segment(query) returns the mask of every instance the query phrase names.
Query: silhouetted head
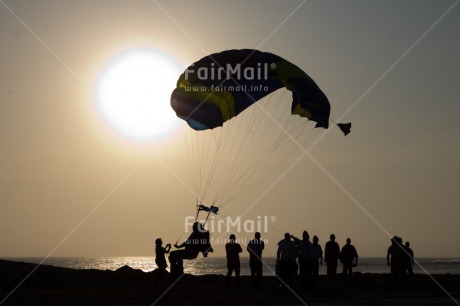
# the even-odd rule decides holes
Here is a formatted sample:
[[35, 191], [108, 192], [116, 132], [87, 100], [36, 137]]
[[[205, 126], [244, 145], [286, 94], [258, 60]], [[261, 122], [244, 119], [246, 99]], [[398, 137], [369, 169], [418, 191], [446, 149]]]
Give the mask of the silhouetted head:
[[319, 241], [319, 239], [315, 234], [313, 238], [313, 243], [317, 244]]
[[402, 244], [403, 241], [401, 237], [397, 237], [397, 242], [401, 244]]
[[405, 245], [406, 247], [410, 247], [410, 242], [408, 241], [406, 241]]
[[255, 234], [255, 238], [258, 239], [262, 238], [261, 237], [261, 236], [260, 232], [256, 232]]
[[157, 246], [161, 246], [162, 244], [163, 243], [161, 238], [157, 238], [155, 241], [155, 243]]
[[236, 240], [236, 236], [233, 234], [232, 233], [229, 237], [230, 242], [231, 241], [235, 241]]
[[330, 240], [333, 241], [335, 241], [335, 237], [336, 238], [334, 234], [331, 234], [330, 236]]
[[198, 222], [195, 222], [193, 225], [193, 232], [202, 232], [204, 231], [202, 223]]
[[307, 231], [303, 231], [303, 232], [302, 236], [304, 240], [309, 240], [310, 237]]
[[192, 227], [193, 232], [197, 232], [198, 230], [199, 225], [200, 223], [199, 222], [195, 222]]
[[290, 233], [285, 233], [284, 238], [286, 241], [290, 241], [291, 240], [291, 236]]
[[349, 238], [348, 237], [346, 241], [348, 245], [349, 244], [351, 243], [351, 239]]

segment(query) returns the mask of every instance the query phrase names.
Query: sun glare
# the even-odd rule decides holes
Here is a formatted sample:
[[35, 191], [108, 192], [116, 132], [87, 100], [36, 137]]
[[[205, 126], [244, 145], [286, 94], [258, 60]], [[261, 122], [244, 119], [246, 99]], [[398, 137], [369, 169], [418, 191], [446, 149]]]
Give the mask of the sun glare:
[[170, 106], [170, 95], [182, 70], [180, 65], [171, 57], [154, 49], [148, 48], [138, 48], [123, 52], [110, 61], [102, 70], [97, 78], [95, 90], [95, 100], [98, 111], [105, 122], [118, 134], [130, 140], [142, 143], [149, 143], [156, 142], [165, 138], [180, 127], [181, 123]]

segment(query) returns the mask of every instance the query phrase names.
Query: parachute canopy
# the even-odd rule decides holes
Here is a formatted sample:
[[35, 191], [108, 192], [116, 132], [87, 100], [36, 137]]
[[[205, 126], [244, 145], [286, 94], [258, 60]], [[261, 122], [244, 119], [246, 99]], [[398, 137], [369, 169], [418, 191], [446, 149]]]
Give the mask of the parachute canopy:
[[212, 129], [221, 126], [228, 120], [238, 115], [254, 103], [278, 89], [285, 87], [292, 92], [292, 98], [291, 113], [307, 118], [316, 122], [316, 127], [328, 128], [330, 111], [330, 105], [326, 96], [318, 86], [303, 70], [286, 60], [274, 54], [251, 49], [229, 50], [207, 56], [189, 66], [179, 78], [177, 82], [177, 87], [171, 94], [171, 105], [177, 115], [188, 123], [190, 127], [198, 131]]

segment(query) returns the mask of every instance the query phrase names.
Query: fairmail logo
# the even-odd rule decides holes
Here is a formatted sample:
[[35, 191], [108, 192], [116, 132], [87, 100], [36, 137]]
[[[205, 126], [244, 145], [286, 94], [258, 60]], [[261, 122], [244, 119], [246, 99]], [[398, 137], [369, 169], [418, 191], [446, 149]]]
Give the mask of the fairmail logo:
[[[234, 218], [227, 216], [219, 219], [213, 218], [207, 221], [205, 225], [205, 229], [211, 232], [216, 233], [245, 233], [252, 234], [256, 232], [267, 233], [270, 225], [276, 222], [276, 217], [272, 216], [258, 216], [254, 219], [247, 219], [243, 220], [240, 216]], [[189, 216], [185, 218], [185, 232], [191, 232], [192, 227], [196, 220], [195, 216]]]
[[210, 66], [196, 68], [194, 63], [185, 70], [185, 79], [188, 80], [192, 75], [196, 75], [199, 80], [215, 80], [219, 81], [232, 80], [236, 81], [243, 80], [268, 80], [269, 69], [277, 68], [275, 64], [262, 63], [258, 63], [254, 66], [250, 66], [244, 67], [239, 63], [235, 65], [232, 65], [228, 63], [225, 65], [219, 65], [215, 63], [211, 63]]

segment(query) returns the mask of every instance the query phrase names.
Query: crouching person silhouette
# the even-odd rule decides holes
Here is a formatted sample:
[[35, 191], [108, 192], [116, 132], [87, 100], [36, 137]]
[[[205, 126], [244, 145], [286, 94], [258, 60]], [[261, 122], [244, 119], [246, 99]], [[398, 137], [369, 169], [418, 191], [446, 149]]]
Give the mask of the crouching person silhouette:
[[169, 257], [170, 265], [170, 273], [173, 279], [178, 277], [183, 274], [183, 259], [190, 260], [197, 258], [198, 254], [201, 252], [205, 258], [209, 254], [207, 253], [213, 252], [210, 242], [210, 235], [208, 231], [204, 229], [201, 223], [195, 222], [193, 225], [193, 230], [190, 236], [180, 245], [175, 244], [174, 247], [181, 250], [176, 250], [171, 252]]

